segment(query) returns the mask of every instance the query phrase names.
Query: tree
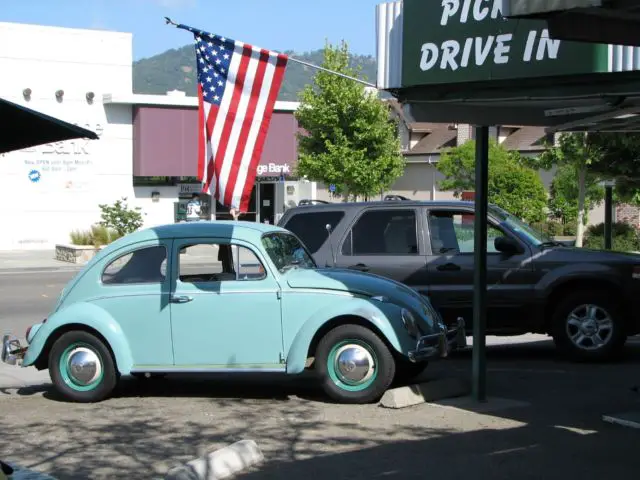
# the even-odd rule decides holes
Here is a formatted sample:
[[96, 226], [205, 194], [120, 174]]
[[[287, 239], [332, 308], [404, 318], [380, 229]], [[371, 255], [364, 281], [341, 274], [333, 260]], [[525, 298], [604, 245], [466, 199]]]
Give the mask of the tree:
[[[492, 139], [489, 144], [489, 163], [488, 196], [489, 202], [493, 203], [528, 222], [534, 223], [544, 219], [547, 200], [547, 195], [541, 179], [537, 172], [525, 164], [518, 152], [509, 151]], [[438, 169], [446, 178], [438, 183], [442, 190], [453, 190], [455, 196], [459, 197], [463, 191], [470, 191], [475, 189], [475, 141], [471, 140], [466, 142], [462, 145], [444, 150], [438, 163]]]
[[[573, 225], [577, 228], [579, 188], [578, 190], [577, 174], [575, 165], [570, 164], [566, 164], [558, 167], [554, 178], [550, 187], [549, 209], [552, 216], [564, 225]], [[588, 174], [586, 183], [585, 202], [585, 212], [589, 212], [596, 206], [601, 203], [604, 197], [604, 188], [597, 183], [597, 178], [593, 178], [593, 174]], [[588, 222], [587, 213], [585, 213], [583, 220], [585, 226]]]
[[590, 167], [592, 171], [605, 179], [616, 179], [615, 193], [618, 200], [638, 205], [640, 204], [640, 134], [627, 132], [603, 132], [590, 134], [588, 138], [588, 144], [598, 153], [598, 160]]
[[598, 162], [600, 155], [599, 150], [591, 145], [588, 141], [586, 133], [560, 133], [557, 144], [548, 149], [537, 158], [537, 166], [548, 170], [555, 165], [562, 167], [568, 165], [572, 167], [575, 174], [575, 182], [577, 186], [577, 207], [576, 230], [575, 246], [582, 247], [585, 227], [586, 195], [589, 188], [599, 181], [599, 177], [588, 170], [591, 165]]
[[[300, 126], [305, 132], [298, 135], [299, 143], [299, 157], [297, 175], [336, 186], [336, 193], [346, 199], [361, 196], [367, 198], [388, 189], [404, 170], [404, 159], [402, 155], [396, 122], [392, 120], [387, 105], [374, 95], [366, 92], [364, 86], [358, 82], [320, 70], [314, 77], [313, 84], [307, 85], [300, 95], [301, 103], [295, 114]], [[357, 76], [357, 71], [351, 67], [347, 44], [343, 41], [339, 47], [325, 46], [323, 67], [350, 76]]]
[[101, 221], [98, 223], [105, 228], [115, 230], [120, 237], [136, 231], [144, 224], [142, 211], [140, 207], [130, 208], [126, 202], [128, 198], [124, 197], [120, 200], [117, 200], [113, 205], [99, 204], [101, 212]]

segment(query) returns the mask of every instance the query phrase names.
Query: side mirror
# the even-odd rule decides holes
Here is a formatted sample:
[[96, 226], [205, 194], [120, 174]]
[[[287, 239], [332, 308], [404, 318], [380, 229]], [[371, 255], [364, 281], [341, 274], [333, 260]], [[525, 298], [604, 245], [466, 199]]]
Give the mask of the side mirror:
[[503, 236], [499, 236], [494, 239], [494, 246], [497, 251], [502, 253], [514, 255], [513, 254], [523, 253], [521, 247], [516, 241], [509, 237]]

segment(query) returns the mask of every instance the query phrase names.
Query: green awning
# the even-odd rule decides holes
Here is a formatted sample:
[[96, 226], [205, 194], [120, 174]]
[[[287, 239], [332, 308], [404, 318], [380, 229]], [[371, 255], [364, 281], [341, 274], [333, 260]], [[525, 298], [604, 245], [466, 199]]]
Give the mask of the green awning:
[[99, 139], [96, 133], [42, 113], [0, 98], [0, 153], [4, 153], [43, 144], [79, 138]]

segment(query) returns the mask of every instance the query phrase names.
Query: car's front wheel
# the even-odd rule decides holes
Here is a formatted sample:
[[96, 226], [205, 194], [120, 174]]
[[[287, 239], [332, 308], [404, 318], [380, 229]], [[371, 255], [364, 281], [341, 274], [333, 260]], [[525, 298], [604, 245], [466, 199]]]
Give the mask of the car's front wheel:
[[316, 370], [320, 377], [324, 391], [334, 400], [343, 403], [353, 403], [357, 404], [368, 403], [378, 400], [392, 383], [395, 372], [395, 361], [388, 347], [374, 332], [360, 325], [346, 324], [337, 327], [328, 332], [320, 341], [316, 350]]
[[103, 342], [95, 336], [85, 331], [70, 331], [60, 336], [55, 342], [49, 354], [49, 372], [54, 385], [64, 398], [71, 401], [84, 403], [101, 401], [111, 394], [117, 383], [118, 378], [115, 363], [109, 350]]
[[575, 360], [602, 360], [613, 356], [620, 352], [626, 340], [623, 318], [615, 301], [607, 292], [592, 291], [577, 291], [566, 296], [555, 308], [552, 320], [552, 335], [557, 346], [561, 352]]

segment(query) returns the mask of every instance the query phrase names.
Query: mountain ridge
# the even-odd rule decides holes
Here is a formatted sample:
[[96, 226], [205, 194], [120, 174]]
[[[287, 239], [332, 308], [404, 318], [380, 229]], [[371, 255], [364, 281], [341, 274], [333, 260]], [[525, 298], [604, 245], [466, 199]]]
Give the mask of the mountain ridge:
[[[196, 62], [193, 44], [188, 44], [181, 47], [168, 50], [154, 56], [134, 61], [133, 66], [133, 93], [162, 95], [172, 90], [180, 90], [185, 92], [187, 96], [196, 96]], [[298, 94], [306, 84], [310, 83], [316, 70], [296, 62], [290, 61], [287, 66], [284, 80], [277, 100], [286, 101], [298, 101]], [[362, 67], [358, 77], [371, 83], [375, 83], [376, 73], [376, 60], [374, 56], [351, 54], [351, 66], [355, 68]], [[321, 65], [323, 60], [323, 49], [304, 52], [297, 52], [290, 50], [282, 52], [288, 55], [312, 64]]]

